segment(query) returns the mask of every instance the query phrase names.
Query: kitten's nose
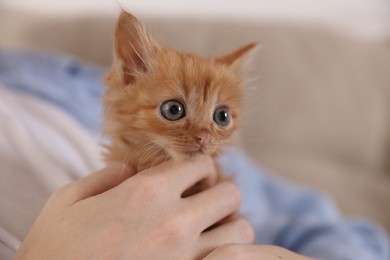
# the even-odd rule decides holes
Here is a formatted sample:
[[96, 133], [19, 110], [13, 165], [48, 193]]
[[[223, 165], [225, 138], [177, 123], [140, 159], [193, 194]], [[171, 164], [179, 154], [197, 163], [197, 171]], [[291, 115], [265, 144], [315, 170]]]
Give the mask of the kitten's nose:
[[195, 137], [196, 142], [201, 145], [204, 145], [209, 143], [211, 135], [209, 131], [205, 129], [202, 129]]

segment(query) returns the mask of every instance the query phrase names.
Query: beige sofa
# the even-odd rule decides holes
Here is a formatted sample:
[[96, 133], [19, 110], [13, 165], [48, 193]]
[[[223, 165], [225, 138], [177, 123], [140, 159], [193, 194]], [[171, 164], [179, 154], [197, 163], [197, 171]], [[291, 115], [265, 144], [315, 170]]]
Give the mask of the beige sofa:
[[[241, 129], [243, 146], [258, 162], [271, 171], [295, 182], [317, 188], [333, 196], [346, 214], [354, 216], [367, 216], [379, 221], [390, 230], [390, 42], [368, 42], [320, 28], [264, 22], [249, 23], [225, 20], [199, 20], [179, 18], [142, 17], [154, 34], [164, 45], [205, 55], [215, 55], [224, 53], [248, 42], [257, 41], [262, 44], [262, 48], [254, 59], [249, 73], [251, 78], [244, 110], [245, 114]], [[50, 15], [37, 15], [2, 9], [0, 13], [0, 46], [5, 47], [62, 52], [74, 55], [91, 62], [109, 66], [111, 60], [113, 27], [115, 15], [75, 15], [71, 17]]]

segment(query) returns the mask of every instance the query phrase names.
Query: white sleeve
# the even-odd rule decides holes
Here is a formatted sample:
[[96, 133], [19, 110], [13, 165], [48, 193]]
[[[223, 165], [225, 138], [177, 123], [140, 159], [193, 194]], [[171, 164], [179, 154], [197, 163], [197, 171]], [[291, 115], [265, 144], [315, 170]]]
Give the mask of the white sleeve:
[[51, 193], [60, 187], [103, 166], [98, 138], [94, 137], [74, 120], [64, 112], [53, 106], [41, 100], [5, 89], [0, 86], [0, 259], [8, 259], [10, 249], [13, 253], [18, 245], [22, 241]]

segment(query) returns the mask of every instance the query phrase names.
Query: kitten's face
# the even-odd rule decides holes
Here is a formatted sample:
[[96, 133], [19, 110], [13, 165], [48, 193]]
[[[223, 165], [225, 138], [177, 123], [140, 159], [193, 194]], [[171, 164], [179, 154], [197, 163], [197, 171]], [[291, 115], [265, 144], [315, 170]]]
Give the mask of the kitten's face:
[[160, 48], [144, 30], [141, 24], [132, 16], [126, 13], [121, 13], [116, 32], [116, 60], [110, 73], [107, 78], [108, 87], [105, 95], [106, 117], [106, 131], [114, 143], [134, 149], [131, 153], [138, 153], [142, 156], [164, 156], [177, 159], [193, 157], [200, 155], [216, 155], [229, 140], [237, 126], [242, 89], [242, 81], [238, 73], [236, 61], [255, 45], [249, 45], [230, 55], [220, 58], [202, 58], [192, 54], [182, 53], [169, 49]]

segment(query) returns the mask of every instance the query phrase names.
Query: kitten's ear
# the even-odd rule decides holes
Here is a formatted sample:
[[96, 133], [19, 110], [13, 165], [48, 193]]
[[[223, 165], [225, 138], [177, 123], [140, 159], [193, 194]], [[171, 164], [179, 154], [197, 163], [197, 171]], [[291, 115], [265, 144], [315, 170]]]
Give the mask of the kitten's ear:
[[249, 56], [255, 52], [258, 48], [259, 47], [257, 43], [251, 43], [249, 44], [244, 46], [233, 52], [221, 57], [216, 58], [217, 61], [222, 63], [230, 67], [234, 68], [238, 68], [247, 58]]
[[126, 85], [131, 84], [135, 81], [135, 74], [149, 72], [152, 70], [152, 60], [154, 53], [159, 47], [153, 40], [145, 29], [144, 25], [132, 15], [123, 10], [122, 11], [117, 22], [115, 33], [115, 50], [116, 62], [118, 62], [123, 74], [123, 80]]

